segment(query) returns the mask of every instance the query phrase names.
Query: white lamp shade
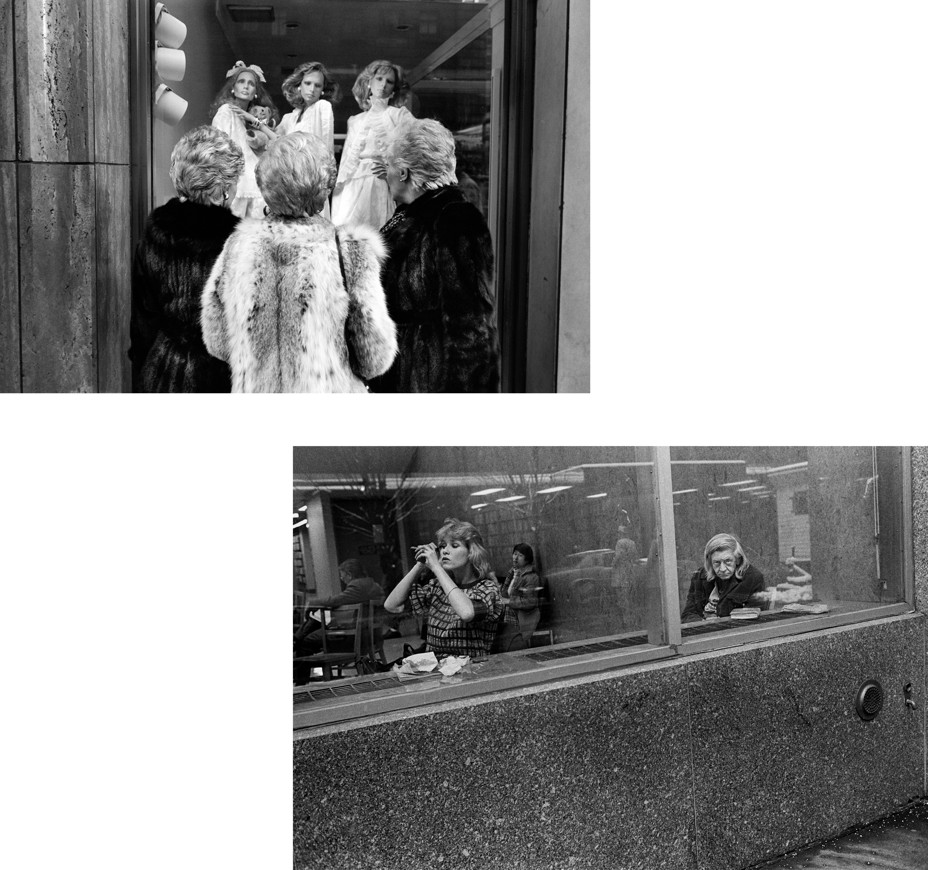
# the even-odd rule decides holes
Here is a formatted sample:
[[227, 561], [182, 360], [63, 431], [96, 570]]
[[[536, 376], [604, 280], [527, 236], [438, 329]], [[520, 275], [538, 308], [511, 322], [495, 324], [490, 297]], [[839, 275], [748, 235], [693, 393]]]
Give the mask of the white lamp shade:
[[165, 81], [182, 81], [184, 77], [186, 61], [184, 51], [158, 46], [155, 55], [155, 64], [158, 75]]
[[154, 107], [154, 116], [173, 127], [182, 119], [188, 107], [188, 101], [184, 99], [171, 90], [168, 86], [160, 84], [155, 92]]
[[155, 37], [157, 41], [168, 48], [177, 49], [182, 45], [186, 37], [187, 29], [186, 25], [168, 12], [163, 3], [158, 2], [155, 8]]

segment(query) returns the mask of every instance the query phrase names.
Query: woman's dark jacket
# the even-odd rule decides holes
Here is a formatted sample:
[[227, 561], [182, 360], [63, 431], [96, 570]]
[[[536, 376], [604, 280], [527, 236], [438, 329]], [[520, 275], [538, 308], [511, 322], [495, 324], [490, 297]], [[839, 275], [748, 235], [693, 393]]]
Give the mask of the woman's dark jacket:
[[482, 213], [466, 200], [456, 185], [425, 192], [411, 203], [400, 206], [381, 232], [390, 254], [381, 274], [390, 315], [398, 327], [399, 352], [392, 367], [382, 376], [369, 382], [374, 392], [494, 392], [499, 390], [499, 352], [492, 284], [493, 257], [491, 236]]
[[227, 364], [209, 355], [203, 344], [200, 321], [202, 291], [212, 267], [238, 220], [229, 210], [218, 206], [200, 204], [175, 198], [151, 212], [137, 248], [133, 269], [130, 359], [133, 371], [133, 389], [137, 392], [231, 392], [231, 376]]
[[681, 615], [681, 621], [685, 622], [704, 618], [704, 609], [709, 600], [713, 588], [718, 582], [719, 586], [720, 602], [717, 608], [718, 617], [728, 617], [732, 610], [747, 605], [751, 596], [765, 588], [763, 574], [752, 566], [748, 566], [740, 583], [735, 575], [728, 581], [708, 581], [705, 568], [699, 569], [692, 577], [685, 607]]

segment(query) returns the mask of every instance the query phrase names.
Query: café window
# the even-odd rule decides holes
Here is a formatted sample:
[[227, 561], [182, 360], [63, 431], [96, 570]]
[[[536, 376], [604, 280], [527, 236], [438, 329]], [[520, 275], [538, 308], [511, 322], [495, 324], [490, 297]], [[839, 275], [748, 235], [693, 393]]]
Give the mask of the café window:
[[[479, 694], [713, 648], [905, 612], [912, 599], [909, 453], [901, 448], [838, 447], [381, 447], [309, 447], [293, 449], [294, 631], [298, 632], [310, 614], [329, 619], [336, 611], [317, 611], [316, 604], [342, 592], [351, 581], [338, 570], [348, 559], [381, 594], [372, 602], [361, 662], [346, 661], [343, 668], [302, 667], [294, 686], [295, 725], [301, 728], [416, 705], [416, 698], [432, 701]], [[497, 595], [505, 602], [489, 643], [454, 675], [401, 673], [403, 659], [425, 651], [429, 619], [407, 599], [392, 613], [381, 607], [415, 565], [418, 546], [434, 541], [438, 530], [452, 517], [473, 525], [481, 536]], [[723, 531], [738, 540], [757, 586], [729, 615], [699, 613], [695, 620], [680, 621], [709, 540]], [[533, 596], [514, 609], [527, 552]], [[427, 582], [433, 574], [423, 569], [416, 582]]]

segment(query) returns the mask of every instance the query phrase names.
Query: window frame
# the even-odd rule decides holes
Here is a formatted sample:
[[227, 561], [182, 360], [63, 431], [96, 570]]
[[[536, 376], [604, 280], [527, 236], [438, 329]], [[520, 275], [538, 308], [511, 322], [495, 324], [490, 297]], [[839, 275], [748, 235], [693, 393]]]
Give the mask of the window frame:
[[[902, 601], [865, 607], [839, 613], [809, 614], [799, 619], [765, 624], [746, 624], [735, 629], [684, 638], [680, 615], [670, 453], [670, 447], [650, 447], [653, 464], [656, 532], [660, 562], [661, 637], [649, 637], [649, 644], [620, 650], [584, 654], [545, 664], [542, 668], [479, 678], [452, 685], [411, 684], [406, 693], [379, 695], [375, 692], [304, 705], [294, 709], [293, 722], [295, 737], [321, 727], [350, 723], [359, 724], [389, 714], [424, 715], [435, 705], [583, 678], [643, 663], [680, 660], [693, 655], [856, 624], [864, 624], [913, 612], [915, 596], [912, 455], [912, 447], [871, 447], [875, 465], [878, 451], [895, 451], [898, 473], [901, 525], [899, 534]], [[596, 638], [562, 644], [567, 647], [592, 643]], [[525, 650], [505, 655], [527, 657], [538, 650]], [[306, 693], [306, 686], [293, 687], [294, 696]], [[355, 678], [369, 681], [383, 675]]]

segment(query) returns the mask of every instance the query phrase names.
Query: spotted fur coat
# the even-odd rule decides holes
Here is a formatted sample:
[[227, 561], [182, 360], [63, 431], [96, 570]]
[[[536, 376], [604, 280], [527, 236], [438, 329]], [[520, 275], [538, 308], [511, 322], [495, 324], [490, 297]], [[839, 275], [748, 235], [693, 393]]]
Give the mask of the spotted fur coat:
[[[364, 380], [387, 371], [397, 351], [395, 327], [388, 314], [379, 274], [386, 251], [377, 231], [363, 227], [339, 228], [336, 248], [336, 227], [319, 215], [300, 219], [272, 217], [266, 220], [243, 220], [227, 242], [214, 267], [203, 292], [202, 321], [203, 338], [208, 352], [230, 364], [233, 392], [365, 392]], [[339, 260], [340, 247], [344, 278]]]

